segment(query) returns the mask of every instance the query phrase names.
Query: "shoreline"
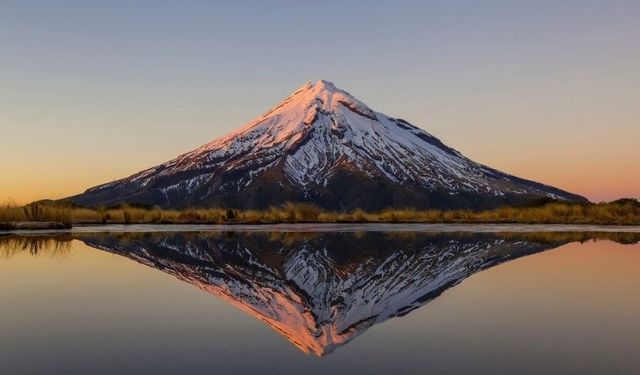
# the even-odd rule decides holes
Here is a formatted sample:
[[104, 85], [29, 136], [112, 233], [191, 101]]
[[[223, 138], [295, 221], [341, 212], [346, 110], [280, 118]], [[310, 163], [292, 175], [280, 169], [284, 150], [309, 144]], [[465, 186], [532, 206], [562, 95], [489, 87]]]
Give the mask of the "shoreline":
[[17, 222], [0, 222], [0, 231], [9, 231], [32, 230], [40, 230], [63, 229], [70, 229], [74, 226], [59, 222], [43, 221], [44, 222], [36, 221], [19, 221]]
[[111, 233], [144, 232], [231, 232], [235, 231], [258, 232], [392, 232], [475, 232], [479, 233], [486, 232], [601, 232], [640, 233], [640, 225], [605, 225], [583, 224], [563, 224], [541, 223], [535, 224], [513, 223], [362, 223], [308, 223], [273, 223], [251, 224], [242, 223], [224, 224], [152, 224], [148, 223], [128, 224], [108, 224], [92, 225], [88, 224], [78, 225], [71, 228], [42, 228], [0, 229], [0, 235], [68, 233]]

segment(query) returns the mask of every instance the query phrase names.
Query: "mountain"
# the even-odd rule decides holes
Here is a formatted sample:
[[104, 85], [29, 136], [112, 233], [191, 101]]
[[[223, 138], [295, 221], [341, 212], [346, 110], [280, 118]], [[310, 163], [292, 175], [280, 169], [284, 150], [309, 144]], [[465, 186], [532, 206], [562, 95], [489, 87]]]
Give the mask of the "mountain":
[[307, 83], [279, 104], [238, 130], [167, 162], [120, 180], [97, 186], [68, 199], [77, 204], [91, 206], [108, 206], [123, 203], [138, 203], [170, 208], [222, 206], [236, 208], [264, 208], [287, 201], [312, 203], [327, 209], [360, 209], [375, 210], [388, 207], [436, 208], [441, 209], [466, 208], [491, 208], [506, 204], [520, 204], [539, 198], [548, 198], [573, 201], [587, 201], [582, 197], [552, 187], [506, 174], [470, 160], [432, 135], [406, 121], [377, 112], [330, 82]]
[[77, 234], [78, 238], [89, 246], [124, 256], [174, 276], [226, 301], [268, 325], [304, 352], [322, 356], [347, 343], [373, 326], [395, 317], [403, 316], [424, 305], [474, 273], [509, 260], [557, 247], [570, 240], [547, 240], [523, 235], [432, 233], [289, 233], [209, 232], [205, 233], [149, 233], [113, 235]]

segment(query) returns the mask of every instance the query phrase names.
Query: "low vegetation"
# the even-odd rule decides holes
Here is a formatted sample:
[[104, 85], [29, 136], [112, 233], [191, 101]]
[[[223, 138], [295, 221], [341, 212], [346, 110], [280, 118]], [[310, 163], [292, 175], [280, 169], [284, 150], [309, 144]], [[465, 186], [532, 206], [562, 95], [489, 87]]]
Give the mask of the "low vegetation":
[[73, 211], [70, 207], [57, 204], [52, 204], [34, 203], [24, 206], [20, 206], [8, 203], [0, 208], [0, 229], [15, 229], [18, 223], [32, 222], [37, 223], [42, 223], [46, 222], [54, 224], [52, 227], [59, 228], [68, 228], [72, 226], [73, 222]]
[[596, 204], [591, 203], [543, 202], [524, 207], [505, 207], [483, 211], [461, 210], [443, 211], [435, 210], [391, 209], [375, 212], [366, 212], [359, 209], [349, 212], [334, 212], [324, 211], [312, 205], [287, 203], [264, 210], [244, 210], [212, 208], [173, 210], [125, 205], [116, 207], [95, 209], [67, 205], [54, 202], [33, 203], [24, 207], [8, 204], [0, 207], [0, 228], [6, 228], [13, 222], [58, 222], [68, 226], [82, 224], [258, 224], [281, 223], [450, 223], [511, 223], [534, 224], [591, 224], [614, 225], [640, 225], [640, 202], [634, 199], [622, 199], [613, 202]]

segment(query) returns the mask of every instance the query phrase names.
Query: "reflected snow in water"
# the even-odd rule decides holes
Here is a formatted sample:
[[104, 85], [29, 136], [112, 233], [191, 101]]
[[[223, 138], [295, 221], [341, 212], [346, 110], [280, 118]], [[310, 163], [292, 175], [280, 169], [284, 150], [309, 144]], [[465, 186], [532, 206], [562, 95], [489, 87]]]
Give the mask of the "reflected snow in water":
[[568, 372], [591, 373], [614, 370], [628, 374], [640, 370], [632, 348], [640, 343], [640, 328], [635, 318], [640, 311], [640, 233], [603, 231], [527, 230], [496, 232], [480, 229], [420, 231], [410, 226], [397, 231], [345, 226], [330, 231], [304, 228], [273, 231], [238, 228], [234, 231], [126, 232], [94, 232], [86, 230], [60, 233], [0, 236], [0, 272], [3, 307], [0, 313], [0, 368], [3, 373], [61, 373], [90, 371], [96, 373], [146, 372], [151, 373], [193, 372], [276, 373], [302, 370], [311, 373], [361, 371], [369, 373], [430, 371], [489, 373], [515, 371], [522, 373]]

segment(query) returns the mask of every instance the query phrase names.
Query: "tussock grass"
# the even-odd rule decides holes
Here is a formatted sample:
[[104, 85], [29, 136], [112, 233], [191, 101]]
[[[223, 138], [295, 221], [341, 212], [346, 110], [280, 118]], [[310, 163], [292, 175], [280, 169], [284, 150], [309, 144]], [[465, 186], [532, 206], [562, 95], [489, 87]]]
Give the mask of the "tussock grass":
[[315, 206], [305, 203], [288, 203], [264, 210], [242, 210], [218, 208], [192, 208], [180, 210], [166, 210], [124, 205], [119, 207], [94, 209], [65, 205], [61, 203], [33, 203], [24, 207], [8, 204], [0, 207], [0, 223], [23, 221], [52, 221], [70, 224], [224, 224], [246, 223], [250, 224], [319, 222], [320, 223], [510, 223], [533, 224], [590, 224], [613, 225], [640, 225], [640, 202], [634, 199], [622, 199], [613, 202], [596, 204], [586, 203], [551, 202], [535, 206], [519, 207], [503, 207], [491, 210], [479, 211], [463, 210], [441, 211], [434, 210], [390, 209], [374, 212], [367, 212], [359, 209], [349, 212], [338, 212], [324, 211]]
[[63, 205], [50, 203], [46, 204], [42, 203], [33, 203], [23, 206], [18, 206], [12, 203], [8, 203], [0, 207], [0, 223], [23, 222], [54, 222], [61, 223], [69, 227], [72, 225], [72, 212], [68, 207]]

